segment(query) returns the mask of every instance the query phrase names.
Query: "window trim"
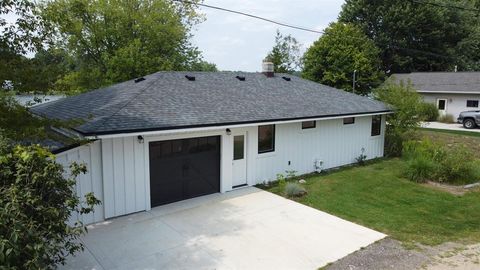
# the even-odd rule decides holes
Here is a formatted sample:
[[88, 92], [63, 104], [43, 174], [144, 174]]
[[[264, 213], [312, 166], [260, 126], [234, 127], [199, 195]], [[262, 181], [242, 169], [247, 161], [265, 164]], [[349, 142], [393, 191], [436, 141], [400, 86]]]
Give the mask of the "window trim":
[[[308, 129], [312, 129], [316, 128], [316, 122], [318, 121], [312, 120], [308, 121], [305, 121], [301, 122], [301, 126], [302, 130]], [[313, 126], [304, 127], [304, 123], [311, 123], [309, 122], [313, 122]]]
[[[356, 119], [354, 118], [356, 117], [347, 117], [343, 118], [343, 125], [351, 125], [355, 124]], [[346, 123], [345, 120], [347, 119], [352, 119], [352, 122], [350, 123]]]
[[[469, 108], [479, 108], [479, 100], [467, 100], [466, 103], [466, 107]], [[469, 106], [469, 102], [477, 103], [476, 104], [476, 106]]]
[[[371, 137], [377, 137], [382, 135], [382, 123], [383, 119], [382, 115], [372, 115], [371, 122]], [[379, 123], [378, 134], [375, 134], [373, 133], [374, 129], [374, 119], [377, 118], [379, 119]]]
[[[260, 136], [257, 136], [257, 144], [258, 142], [257, 148], [258, 154], [263, 154], [268, 153], [275, 152], [275, 147], [276, 139], [275, 141], [276, 133], [276, 126], [275, 124], [271, 124], [269, 125], [260, 125], [257, 127], [257, 131], [259, 131], [260, 127], [267, 126], [272, 126], [272, 148], [270, 149], [261, 151], [260, 148], [259, 139], [260, 141]], [[258, 134], [260, 133], [258, 132], [257, 132]]]

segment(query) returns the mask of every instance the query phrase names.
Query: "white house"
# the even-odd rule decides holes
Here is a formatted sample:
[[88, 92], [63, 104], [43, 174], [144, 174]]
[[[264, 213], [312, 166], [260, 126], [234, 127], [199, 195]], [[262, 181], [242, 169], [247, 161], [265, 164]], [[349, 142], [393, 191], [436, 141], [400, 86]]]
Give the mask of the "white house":
[[402, 81], [406, 83], [410, 82], [413, 86], [423, 97], [426, 102], [436, 104], [439, 111], [440, 115], [452, 115], [455, 121], [460, 113], [464, 111], [479, 110], [480, 90], [480, 72], [416, 72], [407, 74], [395, 74], [391, 76], [397, 81]]
[[363, 151], [369, 159], [383, 156], [384, 143], [385, 115], [392, 112], [382, 103], [286, 74], [274, 74], [268, 70], [262, 73], [222, 72], [161, 72], [76, 96], [69, 97], [31, 108], [32, 113], [45, 117], [59, 119], [83, 119], [84, 123], [74, 129], [80, 136], [90, 139], [91, 143], [80, 146], [56, 149], [57, 161], [66, 165], [73, 161], [82, 161], [87, 164], [88, 173], [79, 177], [77, 191], [80, 196], [91, 191], [104, 203], [93, 213], [79, 218], [87, 224], [118, 216], [148, 210], [156, 206], [212, 193], [225, 192], [275, 179], [277, 174], [290, 169], [302, 174], [353, 163]]

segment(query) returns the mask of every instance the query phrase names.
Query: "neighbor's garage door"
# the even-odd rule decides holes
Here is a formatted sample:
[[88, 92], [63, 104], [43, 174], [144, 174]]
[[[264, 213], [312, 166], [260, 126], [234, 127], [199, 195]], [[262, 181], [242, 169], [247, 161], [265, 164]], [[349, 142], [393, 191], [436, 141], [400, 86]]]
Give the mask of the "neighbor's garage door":
[[150, 142], [149, 146], [150, 160], [150, 181], [151, 203], [152, 207], [199, 196], [219, 192], [220, 184], [220, 136], [206, 137], [156, 142]]

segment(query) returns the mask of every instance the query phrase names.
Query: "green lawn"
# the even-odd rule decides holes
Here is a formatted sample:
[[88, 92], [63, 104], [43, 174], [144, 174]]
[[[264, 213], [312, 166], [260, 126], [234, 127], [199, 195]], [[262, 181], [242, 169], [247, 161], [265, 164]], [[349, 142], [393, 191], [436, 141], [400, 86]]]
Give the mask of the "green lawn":
[[[362, 167], [347, 168], [325, 175], [307, 177], [306, 188], [309, 194], [297, 200], [299, 202], [387, 234], [407, 244], [418, 243], [433, 245], [448, 241], [480, 241], [480, 191], [470, 192], [462, 196], [458, 196], [414, 183], [400, 177], [405, 162], [398, 159], [382, 160], [382, 161]], [[272, 192], [283, 195], [283, 190], [276, 185], [267, 189]]]

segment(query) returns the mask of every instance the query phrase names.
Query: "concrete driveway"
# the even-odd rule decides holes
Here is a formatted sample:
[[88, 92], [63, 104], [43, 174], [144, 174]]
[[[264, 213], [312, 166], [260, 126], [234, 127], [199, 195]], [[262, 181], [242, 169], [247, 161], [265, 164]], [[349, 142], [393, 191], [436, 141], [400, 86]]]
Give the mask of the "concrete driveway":
[[385, 235], [295, 202], [255, 188], [246, 188], [223, 194], [215, 194], [155, 208], [150, 211], [119, 218], [89, 227], [89, 233], [81, 240], [85, 243], [86, 251], [71, 259], [63, 269], [316, 269], [345, 256], [357, 250], [385, 237]]
[[468, 129], [464, 128], [462, 124], [454, 123], [450, 124], [446, 123], [434, 122], [424, 122], [420, 125], [423, 126], [421, 127], [434, 129], [453, 130], [459, 131], [476, 132], [480, 132], [480, 130], [479, 128], [473, 129]]

